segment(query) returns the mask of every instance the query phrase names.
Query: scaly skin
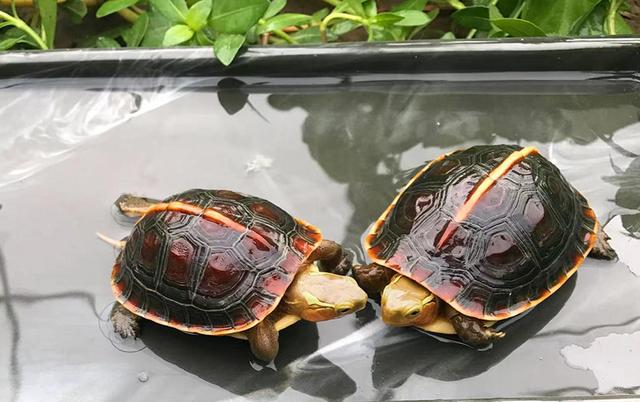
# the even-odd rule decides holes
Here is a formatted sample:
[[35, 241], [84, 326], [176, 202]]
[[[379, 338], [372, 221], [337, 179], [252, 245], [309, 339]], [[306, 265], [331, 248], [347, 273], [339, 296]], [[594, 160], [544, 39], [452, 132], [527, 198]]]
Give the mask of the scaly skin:
[[596, 236], [596, 242], [588, 256], [596, 259], [609, 260], [613, 260], [618, 258], [618, 257], [614, 249], [610, 246], [609, 242], [610, 238], [604, 231], [605, 230], [600, 229]]

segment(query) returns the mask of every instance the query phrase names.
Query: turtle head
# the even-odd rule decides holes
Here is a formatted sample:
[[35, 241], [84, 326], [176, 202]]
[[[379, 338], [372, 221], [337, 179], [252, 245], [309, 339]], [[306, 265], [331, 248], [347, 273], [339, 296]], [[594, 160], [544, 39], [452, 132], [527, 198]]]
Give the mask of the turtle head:
[[359, 287], [354, 279], [350, 277], [323, 272], [319, 272], [315, 266], [309, 267], [311, 268], [299, 271], [285, 295], [283, 301], [288, 312], [309, 321], [323, 321], [341, 317], [363, 309], [367, 301], [367, 294]]
[[392, 279], [390, 283], [384, 288], [381, 299], [382, 319], [387, 324], [395, 326], [404, 326], [425, 325], [431, 322], [437, 317], [438, 311], [438, 298], [421, 285], [403, 275], [397, 274]]

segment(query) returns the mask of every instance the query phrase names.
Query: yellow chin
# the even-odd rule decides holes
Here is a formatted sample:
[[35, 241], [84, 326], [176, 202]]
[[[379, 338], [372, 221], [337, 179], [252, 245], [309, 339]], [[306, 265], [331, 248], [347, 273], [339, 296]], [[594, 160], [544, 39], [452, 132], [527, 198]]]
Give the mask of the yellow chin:
[[320, 307], [318, 308], [308, 308], [302, 311], [300, 315], [301, 318], [308, 321], [316, 322], [330, 320], [338, 317], [334, 308], [324, 307]]

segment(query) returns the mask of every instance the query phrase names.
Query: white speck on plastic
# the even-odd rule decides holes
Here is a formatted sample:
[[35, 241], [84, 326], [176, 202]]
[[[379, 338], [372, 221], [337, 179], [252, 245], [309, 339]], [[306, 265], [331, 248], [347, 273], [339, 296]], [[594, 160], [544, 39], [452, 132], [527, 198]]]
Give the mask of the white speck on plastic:
[[436, 121], [436, 125], [439, 126], [441, 126], [441, 122], [440, 121]]
[[246, 173], [258, 172], [271, 167], [273, 163], [273, 159], [260, 154], [257, 154], [252, 160], [246, 163], [246, 167], [245, 169]]
[[369, 104], [363, 104], [359, 105], [359, 108], [362, 113], [371, 113], [373, 110], [373, 106]]
[[147, 373], [145, 371], [141, 371], [143, 372], [138, 373], [137, 377], [138, 381], [143, 383], [148, 381], [149, 378]]

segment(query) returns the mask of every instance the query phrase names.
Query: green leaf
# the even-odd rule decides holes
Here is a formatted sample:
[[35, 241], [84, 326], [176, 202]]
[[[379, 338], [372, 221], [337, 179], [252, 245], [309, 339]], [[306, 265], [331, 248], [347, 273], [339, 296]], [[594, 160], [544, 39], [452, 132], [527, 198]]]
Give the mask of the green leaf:
[[349, 20], [344, 20], [335, 24], [330, 27], [330, 32], [337, 37], [343, 35], [352, 31], [356, 29], [362, 25], [357, 22]]
[[446, 40], [452, 40], [456, 39], [455, 35], [451, 32], [447, 32], [439, 39]]
[[376, 0], [366, 0], [363, 5], [366, 17], [371, 18], [377, 15], [377, 7]]
[[141, 43], [147, 32], [149, 25], [149, 17], [147, 13], [142, 13], [139, 17], [135, 23], [128, 29], [124, 33], [123, 31], [122, 37], [128, 47], [139, 47]]
[[150, 0], [150, 1], [154, 8], [166, 18], [170, 21], [174, 23], [184, 23], [186, 20], [186, 16], [188, 12], [188, 8], [185, 0]]
[[277, 14], [282, 11], [282, 9], [286, 6], [287, 2], [287, 0], [272, 0], [269, 5], [265, 13], [262, 18], [267, 19], [271, 18]]
[[44, 35], [42, 37], [49, 50], [53, 48], [55, 36], [57, 17], [57, 4], [56, 0], [37, 0], [37, 4]]
[[404, 17], [395, 12], [394, 13], [388, 12], [384, 12], [386, 13], [381, 13], [377, 15], [373, 18], [371, 20], [372, 23], [381, 27], [391, 27], [404, 19]]
[[489, 31], [491, 28], [491, 23], [490, 19], [489, 8], [485, 6], [470, 6], [455, 12], [451, 15], [452, 19], [458, 24], [467, 28], [477, 29], [483, 31]]
[[594, 9], [602, 0], [536, 0], [527, 2], [523, 10], [521, 18], [529, 21], [536, 25], [549, 35], [566, 36], [578, 29]]
[[3, 51], [8, 50], [12, 48], [16, 45], [23, 42], [23, 41], [27, 36], [24, 32], [21, 36], [17, 37], [0, 37], [0, 51]]
[[[302, 44], [315, 43], [321, 43], [321, 37], [320, 33], [319, 26], [312, 26], [305, 29], [296, 32], [291, 34], [290, 36], [295, 39], [298, 43]], [[327, 38], [330, 42], [332, 39], [330, 32], [332, 31], [327, 31]], [[332, 38], [335, 40], [335, 37]]]
[[63, 9], [68, 12], [71, 18], [74, 23], [80, 23], [86, 15], [88, 11], [86, 4], [81, 0], [67, 0], [59, 6]]
[[215, 55], [220, 62], [226, 66], [228, 66], [234, 59], [239, 50], [242, 46], [244, 44], [245, 38], [243, 35], [237, 34], [221, 34], [216, 40], [214, 46]]
[[510, 15], [516, 11], [516, 9], [526, 0], [499, 0], [496, 5], [502, 15], [511, 17], [515, 18], [517, 16]]
[[354, 12], [357, 15], [362, 17], [366, 17], [366, 14], [362, 5], [362, 0], [347, 0], [345, 1]]
[[152, 10], [146, 13], [149, 17], [149, 23], [147, 31], [142, 42], [142, 47], [161, 47], [166, 32], [172, 25], [170, 20], [153, 8]]
[[[7, 45], [14, 40], [18, 41], [10, 45], [10, 47], [20, 44], [25, 44], [32, 48], [40, 49], [39, 45], [35, 40], [20, 29], [15, 27], [10, 27], [12, 28], [7, 29], [0, 33], [0, 37], [2, 41], [7, 40], [8, 42], [4, 45]], [[10, 26], [11, 22], [6, 25], [0, 24], [4, 27], [5, 26]]]
[[244, 34], [263, 16], [269, 5], [268, 0], [215, 0], [209, 21], [209, 25], [217, 31], [221, 33], [238, 34]]
[[189, 9], [186, 17], [186, 21], [189, 26], [192, 30], [197, 31], [201, 30], [207, 23], [208, 17], [211, 12], [212, 6], [211, 0], [201, 0], [196, 3]]
[[490, 20], [496, 27], [514, 37], [542, 37], [546, 36], [545, 32], [539, 27], [533, 23], [525, 20], [510, 18], [500, 18], [501, 19]]
[[179, 24], [171, 27], [165, 34], [162, 45], [166, 47], [174, 46], [180, 44], [189, 40], [195, 33], [188, 25]]
[[111, 38], [103, 36], [100, 36], [95, 39], [94, 47], [99, 48], [119, 48], [122, 46], [117, 41]]
[[101, 18], [119, 11], [134, 5], [139, 1], [137, 0], [108, 0], [102, 4], [99, 8], [96, 13], [96, 17]]
[[394, 24], [397, 26], [419, 26], [424, 25], [430, 22], [429, 17], [424, 12], [415, 10], [403, 10], [393, 13], [403, 18]]
[[605, 35], [605, 22], [607, 14], [607, 8], [605, 2], [602, 2], [596, 7], [594, 9], [579, 27], [576, 27], [576, 31], [571, 33], [580, 36], [598, 36]]
[[258, 35], [291, 26], [303, 25], [311, 22], [311, 16], [303, 14], [286, 13], [278, 15], [266, 21], [265, 23], [258, 26], [257, 33]]
[[416, 10], [420, 11], [424, 10], [425, 7], [428, 0], [406, 0], [396, 5], [391, 8], [392, 12], [404, 10]]
[[312, 21], [320, 23], [322, 19], [329, 15], [330, 12], [328, 8], [324, 8], [320, 10], [319, 10], [311, 15], [312, 19]]
[[620, 14], [616, 14], [614, 22], [616, 31], [615, 34], [618, 35], [634, 35], [635, 33], [631, 27], [630, 27], [626, 21]]

